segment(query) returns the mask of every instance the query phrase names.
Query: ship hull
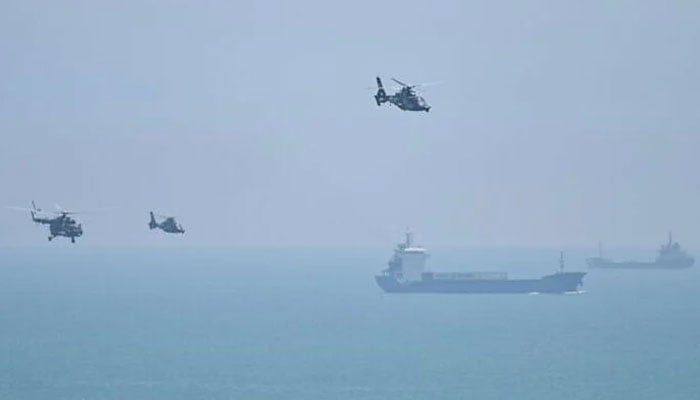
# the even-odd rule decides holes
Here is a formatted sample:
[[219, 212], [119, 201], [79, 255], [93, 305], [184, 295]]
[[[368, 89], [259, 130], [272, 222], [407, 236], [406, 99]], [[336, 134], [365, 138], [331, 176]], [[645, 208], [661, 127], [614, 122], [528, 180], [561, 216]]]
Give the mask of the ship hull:
[[576, 292], [582, 284], [582, 280], [585, 273], [577, 272], [565, 272], [546, 276], [539, 279], [467, 280], [424, 280], [412, 282], [401, 282], [391, 275], [380, 275], [375, 277], [377, 283], [385, 292], [394, 293], [472, 293], [477, 294], [482, 293], [559, 293]]
[[589, 268], [606, 269], [642, 269], [665, 270], [674, 270], [690, 268], [694, 263], [694, 259], [684, 260], [680, 260], [676, 262], [638, 262], [634, 261], [624, 262], [616, 262], [598, 258], [593, 258], [586, 260]]

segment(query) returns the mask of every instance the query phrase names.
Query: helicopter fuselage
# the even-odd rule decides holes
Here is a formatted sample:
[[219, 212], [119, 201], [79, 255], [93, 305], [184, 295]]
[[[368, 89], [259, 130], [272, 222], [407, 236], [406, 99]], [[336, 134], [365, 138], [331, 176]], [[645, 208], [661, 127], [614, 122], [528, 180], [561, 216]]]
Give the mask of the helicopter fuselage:
[[414, 89], [416, 85], [410, 86], [396, 80], [395, 81], [403, 86], [399, 91], [390, 95], [387, 94], [379, 77], [377, 77], [377, 84], [378, 90], [376, 95], [374, 96], [377, 104], [379, 106], [383, 103], [388, 102], [395, 105], [402, 110], [407, 111], [422, 111], [429, 112], [431, 106], [426, 102], [424, 98], [416, 94]]
[[32, 212], [32, 220], [37, 223], [49, 225], [49, 229], [50, 235], [47, 239], [50, 241], [59, 236], [70, 238], [72, 243], [75, 243], [75, 238], [83, 235], [82, 224], [79, 224], [72, 218], [67, 215], [63, 214], [55, 218], [38, 218]]
[[166, 219], [165, 221], [159, 224], [158, 225], [159, 228], [165, 232], [170, 233], [184, 233], [184, 229], [180, 226], [172, 219]]
[[177, 224], [174, 217], [168, 217], [160, 223], [156, 222], [155, 216], [152, 211], [150, 214], [149, 228], [154, 229], [158, 228], [167, 233], [174, 233], [176, 234], [185, 232], [181, 225]]
[[402, 110], [407, 111], [424, 111], [428, 112], [430, 109], [430, 107], [426, 101], [420, 96], [418, 96], [413, 93], [408, 94], [404, 94], [400, 93], [394, 95], [388, 96], [388, 101], [396, 106]]

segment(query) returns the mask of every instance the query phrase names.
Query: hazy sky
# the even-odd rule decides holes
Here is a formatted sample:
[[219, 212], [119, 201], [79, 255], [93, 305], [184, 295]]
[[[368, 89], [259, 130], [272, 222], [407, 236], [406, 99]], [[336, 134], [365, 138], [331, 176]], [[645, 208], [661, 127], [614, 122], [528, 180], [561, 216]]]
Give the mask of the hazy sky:
[[[0, 5], [0, 205], [27, 205], [33, 199], [48, 209], [55, 203], [71, 209], [109, 209], [81, 217], [86, 232], [81, 243], [115, 245], [176, 243], [242, 246], [391, 246], [407, 225], [413, 228], [426, 245], [594, 245], [599, 239], [612, 244], [657, 245], [672, 227], [685, 245], [700, 246], [700, 179], [698, 175], [700, 106], [700, 4], [696, 1], [366, 1], [77, 1], [4, 1]], [[434, 108], [427, 114], [376, 106], [370, 86], [377, 75], [413, 82], [445, 81], [423, 93]], [[36, 229], [25, 214], [0, 209], [0, 245], [48, 244], [44, 227]], [[172, 237], [146, 229], [149, 208], [177, 216], [187, 230], [185, 237]]]

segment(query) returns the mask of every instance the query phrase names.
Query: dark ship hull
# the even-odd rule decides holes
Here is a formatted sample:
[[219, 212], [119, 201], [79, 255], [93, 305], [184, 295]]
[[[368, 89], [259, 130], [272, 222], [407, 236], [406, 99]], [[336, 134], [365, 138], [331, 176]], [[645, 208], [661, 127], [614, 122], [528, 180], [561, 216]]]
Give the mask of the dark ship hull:
[[645, 269], [668, 270], [685, 269], [691, 267], [694, 263], [694, 259], [691, 258], [687, 259], [681, 259], [672, 261], [636, 262], [638, 261], [617, 262], [597, 257], [595, 258], [590, 258], [586, 260], [587, 263], [590, 268], [611, 269]]
[[375, 277], [377, 283], [385, 292], [394, 293], [551, 293], [560, 294], [570, 292], [576, 292], [582, 284], [582, 279], [586, 273], [580, 272], [563, 272], [545, 276], [539, 279], [433, 279], [432, 274], [428, 273], [423, 274], [423, 279], [411, 282], [401, 282], [396, 276], [389, 274], [380, 275]]

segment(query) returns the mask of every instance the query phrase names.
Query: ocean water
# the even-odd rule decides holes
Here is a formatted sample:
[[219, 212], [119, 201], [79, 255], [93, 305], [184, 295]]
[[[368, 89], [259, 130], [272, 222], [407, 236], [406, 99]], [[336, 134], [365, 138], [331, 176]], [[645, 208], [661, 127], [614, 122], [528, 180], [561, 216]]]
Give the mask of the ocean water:
[[[700, 275], [697, 268], [681, 271], [591, 271], [584, 280], [585, 293], [573, 295], [469, 295], [383, 294], [375, 284], [372, 276], [385, 265], [391, 251], [351, 250], [95, 249], [78, 246], [0, 249], [0, 399], [395, 399], [534, 399], [664, 400], [700, 398]], [[435, 250], [429, 264], [436, 270], [506, 270], [514, 277], [535, 276], [551, 272], [557, 268], [558, 249], [491, 249], [471, 250]], [[584, 251], [567, 251], [568, 269], [584, 269]], [[648, 253], [619, 249], [615, 255], [654, 257]]]

